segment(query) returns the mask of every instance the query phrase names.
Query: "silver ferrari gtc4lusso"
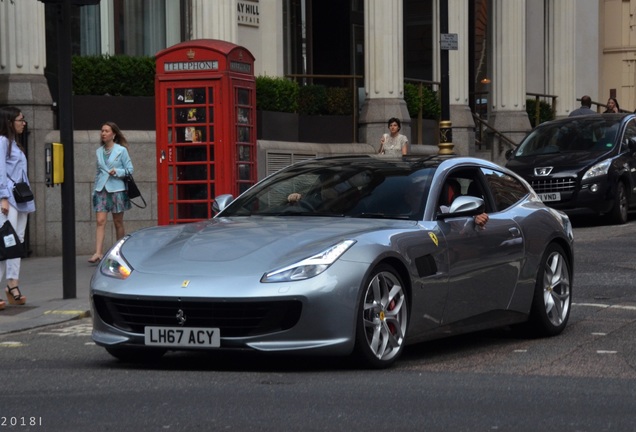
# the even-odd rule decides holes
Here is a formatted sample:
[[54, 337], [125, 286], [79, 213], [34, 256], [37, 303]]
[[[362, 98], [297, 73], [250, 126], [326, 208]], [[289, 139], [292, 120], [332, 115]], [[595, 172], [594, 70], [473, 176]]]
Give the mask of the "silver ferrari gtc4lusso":
[[[103, 258], [90, 282], [94, 341], [114, 356], [125, 361], [141, 361], [158, 357], [170, 350], [218, 350], [249, 349], [262, 352], [319, 355], [355, 355], [366, 367], [388, 367], [400, 356], [406, 344], [494, 327], [511, 326], [539, 336], [558, 335], [565, 327], [571, 310], [573, 271], [573, 237], [571, 224], [565, 213], [546, 207], [527, 183], [513, 172], [484, 160], [460, 157], [414, 156], [392, 159], [379, 156], [345, 156], [313, 159], [295, 164], [270, 175], [235, 199], [227, 194], [215, 198], [217, 214], [213, 219], [200, 222], [142, 229], [120, 240]], [[477, 223], [485, 212], [488, 220], [483, 227]]]

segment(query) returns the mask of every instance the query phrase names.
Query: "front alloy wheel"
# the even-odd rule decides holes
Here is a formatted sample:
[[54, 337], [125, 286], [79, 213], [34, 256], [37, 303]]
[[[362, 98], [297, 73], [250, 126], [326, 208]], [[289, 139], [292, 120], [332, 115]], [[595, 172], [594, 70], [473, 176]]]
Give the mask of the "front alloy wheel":
[[546, 250], [538, 272], [533, 303], [529, 322], [534, 333], [543, 336], [552, 336], [561, 333], [565, 327], [569, 317], [571, 301], [571, 272], [568, 260], [561, 246], [552, 243]]
[[359, 310], [359, 317], [356, 332], [356, 343], [358, 354], [372, 367], [381, 368], [390, 366], [399, 356], [403, 350], [408, 322], [408, 302], [403, 283], [393, 268], [387, 265], [380, 265], [375, 269], [366, 283]]

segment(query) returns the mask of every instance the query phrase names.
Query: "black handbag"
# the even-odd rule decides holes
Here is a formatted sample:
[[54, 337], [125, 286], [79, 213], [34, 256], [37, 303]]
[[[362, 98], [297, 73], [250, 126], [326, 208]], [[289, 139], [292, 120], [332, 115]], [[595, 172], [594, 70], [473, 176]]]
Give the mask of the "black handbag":
[[[125, 183], [127, 188], [128, 197], [131, 201], [131, 203], [140, 208], [145, 208], [146, 204], [145, 200], [142, 195], [133, 178], [132, 174], [127, 173], [124, 178]], [[143, 206], [140, 205], [131, 200], [135, 198], [141, 198], [142, 202], [143, 202]]]
[[34, 197], [33, 193], [29, 185], [25, 182], [19, 182], [14, 184], [13, 193], [15, 199], [17, 203], [22, 203], [32, 201]]
[[0, 261], [16, 258], [20, 258], [24, 256], [24, 248], [18, 236], [11, 223], [7, 219], [0, 229]]
[[19, 182], [15, 182], [10, 176], [8, 176], [11, 181], [14, 182], [13, 192], [16, 203], [22, 203], [31, 201], [35, 198], [29, 184], [23, 181]]

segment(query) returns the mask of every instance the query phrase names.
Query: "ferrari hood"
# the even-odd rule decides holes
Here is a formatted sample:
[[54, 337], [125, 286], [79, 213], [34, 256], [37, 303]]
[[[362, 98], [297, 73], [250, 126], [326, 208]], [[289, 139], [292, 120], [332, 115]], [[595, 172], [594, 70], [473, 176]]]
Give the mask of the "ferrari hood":
[[191, 274], [209, 274], [211, 270], [221, 268], [225, 272], [233, 270], [239, 272], [253, 271], [261, 272], [311, 256], [344, 239], [355, 239], [372, 231], [389, 230], [393, 227], [415, 226], [415, 222], [390, 220], [306, 217], [241, 217], [213, 219], [203, 222], [177, 226], [156, 227], [134, 233], [122, 247], [121, 253], [136, 271], [170, 274], [183, 272], [186, 267]]

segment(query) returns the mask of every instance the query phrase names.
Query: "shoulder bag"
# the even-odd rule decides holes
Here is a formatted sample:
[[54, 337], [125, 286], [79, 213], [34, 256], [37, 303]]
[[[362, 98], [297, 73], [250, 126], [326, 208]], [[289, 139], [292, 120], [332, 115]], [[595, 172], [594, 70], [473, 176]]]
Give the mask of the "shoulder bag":
[[19, 182], [15, 182], [10, 176], [8, 176], [11, 181], [14, 182], [13, 192], [16, 203], [22, 203], [32, 201], [34, 197], [33, 193], [28, 183], [24, 181]]
[[[126, 173], [124, 180], [127, 190], [129, 200], [130, 199], [132, 204], [133, 204], [139, 208], [145, 208], [147, 204], [135, 182], [133, 177], [131, 173]], [[142, 202], [143, 202], [143, 206], [136, 203], [132, 200], [135, 198], [141, 198]]]
[[0, 229], [0, 262], [8, 259], [21, 258], [24, 256], [24, 251], [23, 246], [18, 237], [18, 236], [9, 220], [6, 220]]

